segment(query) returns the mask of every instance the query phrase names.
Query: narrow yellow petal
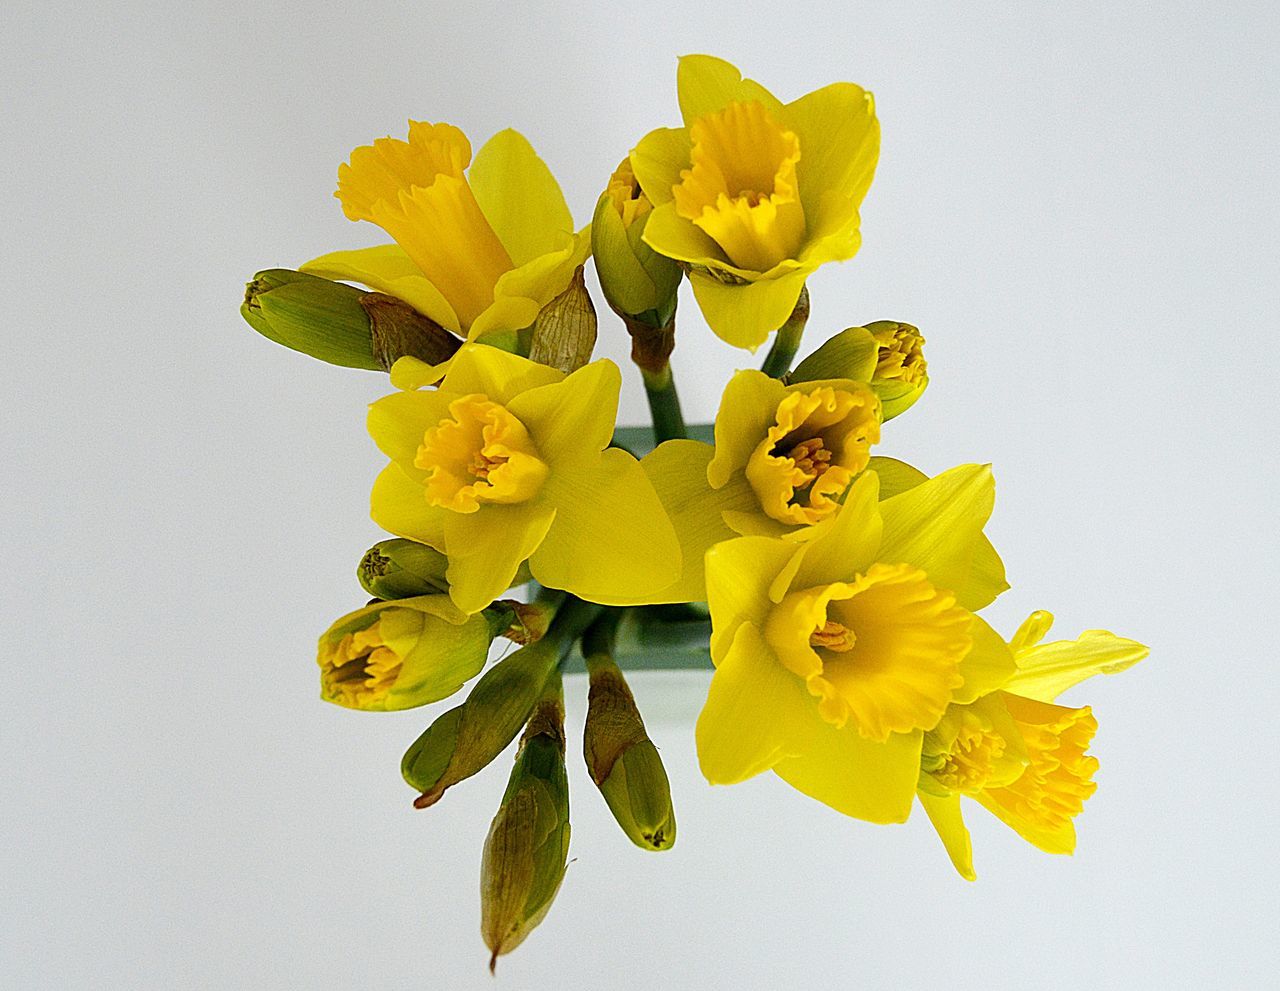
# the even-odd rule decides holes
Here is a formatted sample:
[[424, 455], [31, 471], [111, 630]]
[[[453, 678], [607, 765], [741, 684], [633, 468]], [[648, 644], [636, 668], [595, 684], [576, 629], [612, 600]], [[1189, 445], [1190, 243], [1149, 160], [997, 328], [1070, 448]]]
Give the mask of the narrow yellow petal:
[[724, 251], [711, 236], [679, 213], [675, 202], [657, 204], [647, 220], [642, 240], [657, 253], [690, 265], [707, 266], [736, 275], [741, 271], [740, 277], [745, 279], [748, 273], [733, 266]]
[[849, 579], [875, 562], [881, 545], [883, 524], [880, 516], [878, 494], [879, 477], [873, 472], [864, 472], [852, 485], [839, 512], [813, 529], [806, 544], [806, 551], [794, 582], [795, 587], [806, 588]]
[[720, 489], [734, 473], [745, 470], [751, 455], [774, 423], [777, 406], [786, 393], [786, 388], [780, 381], [755, 370], [744, 370], [736, 373], [725, 386], [715, 421], [715, 451], [707, 469], [707, 478], [712, 487]]
[[469, 614], [481, 611], [512, 585], [519, 568], [541, 545], [556, 516], [556, 511], [540, 499], [511, 505], [489, 504], [476, 513], [461, 513], [444, 510], [445, 545], [448, 549], [449, 565], [446, 574], [451, 597], [458, 608]]
[[554, 466], [562, 460], [572, 461], [601, 452], [610, 443], [616, 418], [621, 375], [617, 366], [609, 359], [600, 359], [572, 372], [562, 381], [529, 389], [512, 398], [507, 406], [535, 435], [540, 453]]
[[779, 664], [752, 623], [743, 623], [738, 630], [712, 678], [708, 698], [698, 718], [695, 731], [700, 768], [711, 784], [734, 784], [770, 768], [795, 751], [795, 741], [806, 736], [810, 722], [817, 719], [812, 700], [808, 697], [801, 680]]
[[1086, 630], [1075, 640], [1054, 641], [1021, 648], [1016, 652], [1017, 670], [1006, 686], [1009, 692], [1044, 702], [1051, 702], [1063, 692], [1084, 680], [1097, 674], [1113, 674], [1128, 669], [1149, 655], [1149, 647], [1102, 630]]
[[455, 334], [460, 333], [461, 326], [453, 308], [441, 293], [426, 277], [398, 244], [389, 244], [362, 249], [333, 252], [311, 260], [300, 267], [301, 271], [328, 279], [361, 283], [375, 291], [399, 298], [429, 318]]
[[773, 769], [784, 780], [798, 790], [845, 815], [877, 823], [896, 823], [906, 821], [910, 813], [918, 779], [922, 740], [922, 733], [894, 734], [883, 743], [866, 740], [850, 725], [841, 730], [817, 718], [809, 721], [810, 732], [803, 744], [804, 754], [778, 762]]
[[689, 279], [699, 306], [708, 324], [716, 335], [727, 343], [753, 352], [788, 319], [795, 306], [809, 272], [801, 268], [778, 277], [745, 284], [728, 284], [698, 272], [691, 273]]
[[693, 54], [680, 57], [677, 74], [677, 86], [680, 108], [687, 127], [701, 116], [721, 110], [731, 102], [758, 102], [771, 112], [779, 112], [783, 109], [780, 101], [764, 87], [753, 80], [743, 78], [740, 71], [727, 61], [709, 55]]
[[673, 188], [681, 182], [681, 171], [689, 167], [691, 144], [687, 128], [658, 128], [648, 133], [630, 153], [630, 161], [633, 172], [645, 195], [656, 207], [670, 202], [673, 198]]
[[713, 662], [719, 663], [727, 651], [740, 625], [745, 622], [761, 623], [773, 605], [769, 594], [771, 585], [797, 552], [795, 545], [780, 540], [763, 537], [742, 537], [716, 544], [707, 552], [705, 560], [708, 603], [712, 621], [711, 650]]
[[540, 311], [567, 288], [578, 268], [584, 264], [590, 253], [590, 238], [588, 228], [581, 232], [564, 237], [558, 247], [538, 256], [502, 275], [493, 289], [493, 304], [476, 318], [469, 331], [469, 339], [473, 340], [502, 331], [518, 331], [532, 325]]
[[385, 467], [375, 480], [370, 499], [371, 517], [376, 524], [390, 533], [426, 544], [442, 552], [446, 550], [445, 537], [445, 519], [453, 514], [448, 510], [429, 505], [426, 500], [425, 490], [421, 481], [406, 474], [394, 461]]
[[505, 405], [522, 392], [540, 386], [562, 381], [565, 373], [514, 354], [481, 344], [469, 344], [463, 346], [457, 353], [442, 386], [442, 390], [456, 395], [481, 394], [498, 403]]
[[953, 864], [962, 877], [970, 881], [977, 880], [973, 866], [971, 837], [963, 819], [960, 794], [953, 794], [945, 798], [920, 791], [918, 797], [921, 804], [944, 846]]
[[480, 208], [515, 266], [520, 266], [542, 255], [559, 249], [574, 232], [573, 220], [560, 188], [550, 170], [523, 135], [511, 128], [497, 133], [479, 150], [468, 174], [469, 183]]

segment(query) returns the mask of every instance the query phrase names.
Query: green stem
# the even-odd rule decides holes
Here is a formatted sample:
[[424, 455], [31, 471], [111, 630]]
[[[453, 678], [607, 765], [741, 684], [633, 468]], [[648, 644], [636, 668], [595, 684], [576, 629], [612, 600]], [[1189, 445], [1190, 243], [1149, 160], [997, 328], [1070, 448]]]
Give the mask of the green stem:
[[582, 650], [589, 671], [594, 658], [607, 658], [611, 664], [618, 626], [624, 610], [620, 608], [606, 608], [585, 631], [582, 638]]
[[806, 285], [802, 288], [793, 311], [786, 321], [778, 330], [773, 344], [761, 368], [764, 373], [775, 378], [780, 378], [789, 372], [793, 360], [798, 350], [810, 309], [809, 293]]
[[655, 442], [659, 444], [667, 440], [686, 438], [687, 433], [669, 362], [659, 371], [651, 371], [642, 367], [641, 371], [653, 422]]
[[552, 643], [558, 649], [560, 656], [560, 664], [564, 663], [573, 647], [584, 632], [600, 614], [605, 607], [584, 601], [572, 595], [566, 595], [559, 607], [546, 636], [540, 643]]

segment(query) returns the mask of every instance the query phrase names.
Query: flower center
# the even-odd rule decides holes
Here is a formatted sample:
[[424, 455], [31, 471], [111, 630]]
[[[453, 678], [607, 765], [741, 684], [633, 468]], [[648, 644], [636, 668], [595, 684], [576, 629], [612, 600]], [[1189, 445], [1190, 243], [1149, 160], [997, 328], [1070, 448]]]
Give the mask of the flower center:
[[996, 762], [1003, 756], [1006, 746], [1005, 740], [999, 735], [971, 725], [964, 725], [960, 730], [950, 750], [943, 759], [940, 767], [932, 772], [937, 781], [951, 791], [975, 793], [983, 789], [991, 777]]
[[481, 395], [468, 395], [452, 401], [449, 406], [451, 416], [425, 432], [414, 462], [415, 466], [428, 472], [425, 483], [428, 504], [466, 513], [478, 511], [481, 503], [514, 503], [526, 501], [538, 492], [549, 471], [524, 425], [505, 408]]
[[971, 647], [970, 614], [955, 604], [954, 595], [936, 589], [919, 569], [906, 565], [875, 564], [854, 580], [791, 593], [772, 610], [765, 624], [764, 635], [788, 669], [804, 679], [824, 719], [841, 728], [852, 718], [862, 736], [881, 742], [892, 733], [931, 728], [937, 723], [963, 680], [957, 668]]
[[873, 337], [878, 347], [878, 357], [875, 378], [883, 380], [897, 380], [907, 384], [914, 384], [920, 381], [926, 373], [927, 365], [923, 355], [924, 339], [916, 328], [906, 324], [896, 324], [873, 331]]
[[801, 525], [815, 524], [835, 512], [850, 482], [868, 463], [870, 445], [878, 441], [880, 432], [878, 400], [868, 388], [851, 384], [850, 390], [821, 387], [808, 392], [789, 392], [776, 408], [775, 421], [748, 460], [746, 475], [766, 514], [784, 524]]
[[677, 214], [694, 223], [720, 246], [730, 264], [741, 269], [762, 273], [798, 253], [806, 229], [804, 211], [798, 195], [796, 172], [801, 153], [798, 135], [782, 126], [758, 101], [730, 103], [725, 109], [699, 117], [690, 127], [691, 168], [681, 171], [681, 182], [672, 189]]
[[365, 629], [346, 634], [335, 644], [328, 646], [322, 645], [319, 660], [321, 671], [321, 681], [324, 697], [347, 707], [364, 708], [386, 694], [393, 686], [400, 672], [402, 659], [384, 640], [380, 619]]

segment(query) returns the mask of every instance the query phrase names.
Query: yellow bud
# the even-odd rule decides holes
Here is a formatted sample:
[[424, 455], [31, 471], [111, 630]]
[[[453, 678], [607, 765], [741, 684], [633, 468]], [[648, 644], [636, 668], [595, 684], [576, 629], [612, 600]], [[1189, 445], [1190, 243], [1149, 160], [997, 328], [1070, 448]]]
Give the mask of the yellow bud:
[[787, 379], [792, 383], [839, 378], [868, 383], [881, 399], [884, 421], [903, 413], [918, 399], [928, 385], [927, 364], [923, 355], [924, 339], [913, 325], [889, 321], [877, 321], [862, 327], [851, 327], [835, 335], [800, 363]]

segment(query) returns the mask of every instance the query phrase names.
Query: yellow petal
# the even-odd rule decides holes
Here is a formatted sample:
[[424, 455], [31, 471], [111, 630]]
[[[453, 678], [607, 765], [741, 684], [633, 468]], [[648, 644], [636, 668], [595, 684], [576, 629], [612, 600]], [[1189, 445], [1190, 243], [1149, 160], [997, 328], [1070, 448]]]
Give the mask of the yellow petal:
[[576, 465], [558, 464], [546, 481], [542, 498], [556, 509], [556, 520], [529, 562], [533, 576], [545, 586], [567, 590], [584, 599], [609, 605], [628, 603], [654, 596], [675, 582], [681, 574], [681, 549], [669, 519], [639, 462], [627, 452], [611, 448]]
[[816, 217], [819, 211], [818, 193], [833, 193], [857, 206], [865, 196], [873, 179], [880, 148], [880, 128], [871, 94], [855, 84], [844, 82], [832, 84], [810, 93], [786, 105], [778, 115], [799, 134], [802, 153], [798, 168], [800, 192], [807, 216]]
[[973, 646], [960, 665], [960, 672], [964, 680], [963, 686], [955, 690], [953, 703], [965, 704], [1004, 687], [1015, 674], [1016, 668], [1014, 657], [1003, 638], [980, 617], [975, 615], [971, 619], [970, 633], [973, 639]]
[[847, 581], [876, 561], [882, 540], [882, 522], [879, 510], [878, 491], [879, 478], [874, 472], [864, 472], [852, 485], [840, 510], [834, 517], [812, 528], [794, 584], [798, 588], [806, 588], [838, 581]]
[[445, 537], [445, 520], [452, 512], [428, 505], [422, 483], [406, 474], [394, 461], [383, 469], [375, 481], [370, 500], [372, 520], [379, 526], [390, 533], [426, 544], [442, 552], [446, 550]]
[[1020, 653], [1024, 648], [1034, 646], [1042, 641], [1051, 628], [1054, 620], [1053, 614], [1045, 610], [1037, 610], [1030, 614], [1019, 627], [1009, 642], [1010, 649], [1016, 654]]
[[735, 274], [741, 272], [741, 277], [746, 278], [750, 273], [732, 266], [723, 250], [712, 237], [678, 212], [675, 202], [656, 205], [648, 218], [643, 232], [643, 242], [659, 254], [691, 265], [708, 266]]
[[349, 163], [339, 167], [339, 187], [336, 195], [342, 203], [344, 212], [350, 220], [373, 220], [374, 207], [379, 203], [396, 203], [400, 193], [418, 187], [427, 188], [441, 175], [460, 179], [470, 159], [471, 149], [465, 134], [451, 124], [410, 121], [408, 142], [388, 137], [375, 140], [371, 146], [362, 146], [353, 151]]
[[562, 381], [565, 373], [552, 368], [483, 344], [469, 344], [463, 346], [457, 353], [442, 385], [442, 390], [457, 395], [481, 394], [498, 403], [505, 405], [522, 392], [537, 387]]
[[968, 588], [974, 550], [994, 504], [994, 483], [988, 465], [967, 465], [954, 468], [906, 492], [880, 503], [884, 529], [880, 560], [911, 563], [925, 571], [933, 585], [956, 592], [958, 603], [969, 609], [971, 600], [959, 599]]
[[641, 465], [650, 479], [671, 520], [682, 549], [683, 572], [679, 582], [663, 591], [662, 602], [694, 602], [706, 600], [705, 555], [712, 546], [736, 536], [723, 521], [724, 511], [751, 510], [755, 507], [754, 493], [743, 479], [717, 490], [711, 489], [706, 480], [707, 467], [713, 452], [711, 445], [689, 440], [673, 440], [662, 444], [641, 460]]
[[759, 101], [771, 112], [780, 112], [783, 106], [766, 88], [753, 80], [743, 78], [739, 70], [727, 61], [708, 55], [694, 54], [680, 57], [677, 75], [677, 88], [680, 107], [686, 126], [690, 126], [698, 117], [721, 110], [731, 102]]
[[658, 128], [648, 133], [630, 153], [630, 161], [633, 172], [645, 195], [656, 207], [672, 201], [674, 187], [681, 182], [681, 172], [690, 166], [691, 142], [686, 128]]
[[393, 387], [405, 391], [414, 391], [438, 384], [447, 372], [452, 362], [451, 357], [445, 361], [434, 365], [410, 355], [406, 355], [397, 359], [390, 370], [390, 381]]
[[795, 545], [780, 540], [763, 537], [742, 537], [716, 544], [707, 552], [705, 560], [708, 602], [712, 623], [710, 646], [713, 661], [719, 663], [732, 643], [738, 628], [744, 622], [760, 623], [772, 607], [769, 588], [798, 551]]
[[534, 438], [542, 457], [554, 466], [560, 461], [578, 459], [599, 453], [610, 443], [616, 419], [621, 373], [611, 360], [601, 359], [574, 371], [562, 381], [526, 390], [506, 404], [510, 412], [523, 422]]
[[523, 135], [511, 128], [496, 133], [477, 153], [468, 175], [471, 188], [481, 209], [515, 265], [520, 266], [539, 256], [558, 249], [574, 232], [573, 220], [560, 188], [550, 170]]
[[977, 880], [973, 866], [971, 837], [963, 819], [959, 794], [953, 794], [945, 798], [921, 791], [917, 794], [920, 802], [943, 844], [956, 870], [968, 881]]
[[1113, 674], [1128, 669], [1149, 655], [1149, 647], [1102, 630], [1086, 630], [1075, 640], [1056, 641], [1022, 648], [1016, 654], [1018, 671], [1006, 685], [1008, 691], [1043, 702], [1051, 702], [1067, 689], [1096, 674]]
[[715, 453], [707, 468], [707, 479], [714, 489], [723, 486], [735, 472], [744, 470], [752, 454], [774, 424], [777, 406], [787, 391], [780, 381], [753, 369], [736, 372], [725, 387], [715, 421]]
[[476, 340], [503, 331], [517, 331], [532, 325], [540, 311], [567, 288], [577, 269], [584, 263], [590, 252], [589, 228], [564, 237], [558, 247], [533, 259], [501, 276], [493, 289], [493, 304], [476, 318], [469, 329], [469, 340]]
[[764, 642], [755, 626], [745, 622], [739, 628], [713, 676], [708, 697], [697, 721], [695, 734], [701, 771], [711, 784], [734, 784], [770, 768], [795, 750], [794, 740], [805, 737], [810, 723], [818, 720], [815, 708], [800, 679], [783, 667]]
[[801, 268], [779, 277], [743, 284], [728, 284], [696, 272], [689, 277], [696, 299], [705, 319], [715, 334], [727, 343], [753, 352], [790, 317], [809, 272]]
[[446, 578], [450, 586], [450, 595], [457, 607], [467, 613], [480, 612], [512, 585], [520, 565], [536, 551], [546, 536], [556, 516], [555, 509], [538, 500], [508, 505], [487, 504], [476, 513], [460, 513], [444, 510], [445, 542], [449, 559]]
[[425, 391], [401, 391], [387, 396], [371, 404], [367, 416], [367, 428], [375, 443], [384, 454], [401, 464], [407, 473], [413, 474], [413, 464], [424, 439], [425, 432], [449, 416], [448, 406], [453, 397], [442, 393]]
[[905, 822], [910, 813], [919, 775], [922, 735], [919, 731], [907, 734], [893, 734], [883, 744], [862, 738], [851, 724], [840, 730], [819, 718], [809, 722], [810, 734], [804, 742], [803, 755], [782, 760], [772, 768], [781, 778], [801, 792], [848, 816], [876, 823]]
[[377, 291], [401, 299], [430, 319], [456, 334], [461, 332], [461, 325], [452, 307], [397, 243], [355, 250], [333, 252], [311, 260], [300, 267], [301, 271], [332, 280], [357, 282]]
[[868, 470], [873, 471], [879, 476], [880, 499], [884, 500], [916, 487], [928, 480], [928, 476], [922, 471], [901, 460], [882, 456], [872, 456], [869, 461]]

